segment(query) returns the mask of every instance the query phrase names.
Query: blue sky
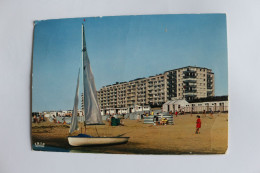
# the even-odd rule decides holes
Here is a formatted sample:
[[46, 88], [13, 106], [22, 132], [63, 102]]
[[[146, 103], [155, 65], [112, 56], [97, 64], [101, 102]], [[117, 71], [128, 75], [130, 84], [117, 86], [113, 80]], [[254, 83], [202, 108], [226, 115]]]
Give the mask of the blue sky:
[[146, 77], [164, 72], [165, 71], [186, 66], [191, 66], [206, 67], [212, 69], [215, 74], [215, 95], [228, 95], [227, 35], [226, 28], [226, 14], [183, 14], [179, 15], [157, 15], [135, 16], [97, 17], [86, 18], [85, 23], [82, 18], [35, 21], [33, 53], [33, 72], [32, 111], [55, 110], [65, 110], [72, 109], [76, 88], [77, 73], [79, 68], [81, 68], [82, 58], [81, 52], [82, 46], [81, 26], [83, 22], [86, 29], [86, 34], [87, 48], [92, 69], [95, 79], [97, 90], [106, 85], [130, 80], [141, 77]]

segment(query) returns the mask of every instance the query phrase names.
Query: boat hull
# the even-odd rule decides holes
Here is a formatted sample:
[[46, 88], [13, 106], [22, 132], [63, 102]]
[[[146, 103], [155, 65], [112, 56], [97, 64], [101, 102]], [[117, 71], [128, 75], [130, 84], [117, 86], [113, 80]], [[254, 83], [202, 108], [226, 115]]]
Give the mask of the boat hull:
[[129, 137], [83, 137], [73, 136], [69, 136], [68, 139], [69, 144], [72, 146], [86, 146], [103, 145], [107, 145], [120, 144], [128, 142]]

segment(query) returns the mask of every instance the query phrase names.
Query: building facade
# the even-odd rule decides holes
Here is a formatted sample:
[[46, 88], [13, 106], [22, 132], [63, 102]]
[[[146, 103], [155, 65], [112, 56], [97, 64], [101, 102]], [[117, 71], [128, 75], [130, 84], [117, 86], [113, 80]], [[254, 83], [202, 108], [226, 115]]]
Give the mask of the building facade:
[[178, 99], [185, 99], [188, 101], [192, 100], [196, 98], [202, 98], [210, 96], [214, 96], [214, 74], [211, 69], [204, 68], [191, 66], [170, 70], [160, 74], [146, 78], [140, 78], [126, 82], [116, 83], [112, 85], [108, 85], [101, 88], [97, 93], [99, 103], [101, 109], [112, 108], [118, 108], [129, 107], [135, 105], [140, 105], [142, 106], [150, 104], [151, 105], [161, 105], [167, 101], [173, 98]]
[[228, 96], [215, 96], [210, 97], [197, 99], [192, 100], [189, 104], [185, 99], [180, 100], [176, 100], [168, 101], [167, 102], [163, 104], [163, 112], [167, 112], [171, 111], [173, 112], [177, 111], [177, 112], [192, 113], [201, 113], [220, 112], [228, 112]]
[[199, 67], [187, 66], [189, 67], [185, 67], [168, 71], [164, 72], [167, 76], [167, 84], [168, 86], [167, 91], [168, 91], [167, 95], [167, 99], [171, 101], [171, 98], [182, 99], [184, 99], [188, 101], [192, 100], [196, 98], [205, 98], [210, 96], [214, 96], [214, 90], [215, 92], [214, 83], [214, 74], [211, 69], [203, 68]]

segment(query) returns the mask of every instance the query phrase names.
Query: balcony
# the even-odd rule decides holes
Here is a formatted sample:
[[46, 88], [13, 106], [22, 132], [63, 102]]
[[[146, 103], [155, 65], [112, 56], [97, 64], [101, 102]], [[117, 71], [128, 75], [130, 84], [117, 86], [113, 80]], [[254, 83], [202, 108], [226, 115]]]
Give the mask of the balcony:
[[186, 87], [197, 87], [197, 84], [195, 83], [189, 83], [187, 82], [183, 85]]
[[187, 78], [182, 80], [184, 81], [182, 82], [187, 83], [196, 83], [196, 78]]
[[186, 75], [182, 77], [184, 78], [182, 79], [188, 79], [190, 78], [193, 79], [197, 77], [194, 75]]
[[186, 70], [188, 71], [183, 71], [183, 74], [190, 74], [188, 73], [192, 74], [195, 74], [197, 72], [194, 70]]
[[194, 93], [198, 91], [195, 89], [191, 90], [185, 90], [185, 93]]
[[182, 95], [189, 97], [196, 97], [197, 96], [196, 93], [185, 93]]

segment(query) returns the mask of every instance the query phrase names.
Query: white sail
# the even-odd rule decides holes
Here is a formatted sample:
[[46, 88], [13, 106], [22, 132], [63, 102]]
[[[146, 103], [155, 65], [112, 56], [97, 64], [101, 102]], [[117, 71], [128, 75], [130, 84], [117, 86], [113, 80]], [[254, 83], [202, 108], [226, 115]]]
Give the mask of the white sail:
[[[97, 100], [97, 94], [93, 75], [91, 69], [86, 47], [85, 34], [84, 27], [82, 24], [82, 31], [83, 41], [82, 45], [83, 47], [82, 51], [83, 67], [83, 79], [84, 103], [85, 125], [88, 125], [103, 124], [99, 107]], [[93, 137], [88, 135], [82, 134], [77, 135], [79, 136], [68, 136], [68, 141], [71, 146], [81, 146], [98, 145], [119, 144], [126, 143], [130, 137]], [[72, 123], [71, 127], [70, 132], [76, 129], [77, 127], [77, 117], [74, 113], [77, 108], [78, 97], [78, 88], [79, 80], [78, 78], [77, 88], [76, 92], [74, 108], [73, 112]]]
[[88, 56], [86, 46], [85, 35], [84, 26], [82, 23], [82, 31], [83, 41], [82, 46], [83, 66], [83, 76], [84, 96], [84, 107], [85, 121], [85, 125], [103, 124], [101, 115], [97, 99], [97, 95], [95, 83], [94, 81], [94, 77], [92, 73]]
[[79, 79], [80, 71], [79, 69], [77, 83], [75, 98], [74, 101], [74, 105], [72, 115], [71, 124], [70, 128], [69, 133], [71, 133], [76, 130], [78, 129], [78, 123], [77, 114], [78, 110], [79, 90]]

